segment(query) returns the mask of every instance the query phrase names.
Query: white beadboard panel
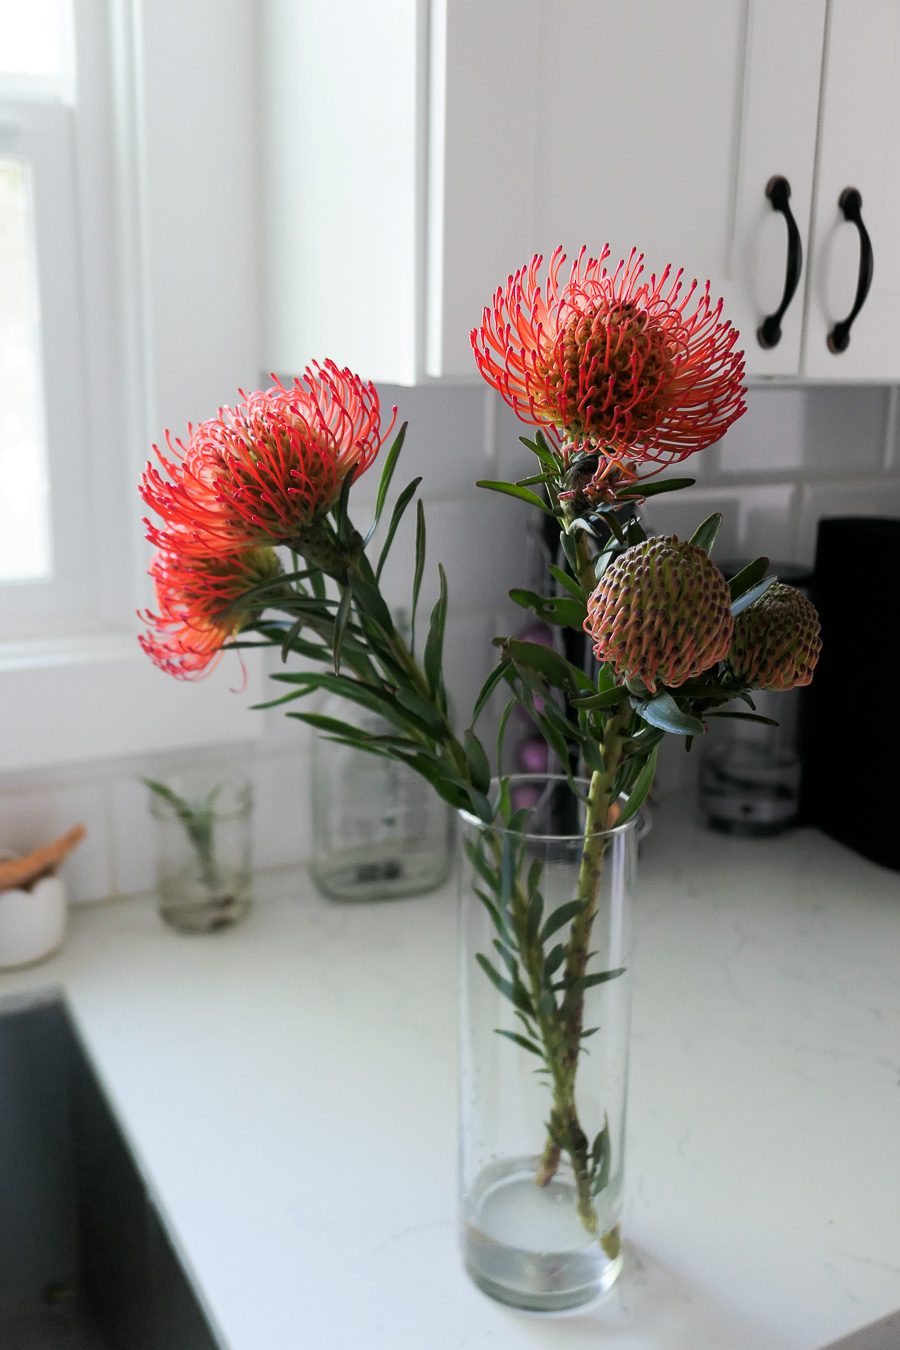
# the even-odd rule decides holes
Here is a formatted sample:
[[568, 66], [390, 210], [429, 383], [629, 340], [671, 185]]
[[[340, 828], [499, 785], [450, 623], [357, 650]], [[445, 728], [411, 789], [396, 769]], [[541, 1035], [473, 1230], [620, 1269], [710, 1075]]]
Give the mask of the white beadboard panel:
[[[485, 445], [485, 411], [486, 389], [472, 386], [421, 386], [409, 387], [381, 384], [378, 389], [385, 431], [390, 423], [392, 406], [397, 406], [397, 429], [405, 420], [410, 425], [392, 483], [392, 499], [412, 477], [423, 476], [422, 491], [427, 498], [460, 496], [472, 490], [476, 479], [489, 476]], [[353, 487], [351, 502], [357, 526], [364, 522], [364, 516], [352, 503], [374, 503], [383, 462], [387, 452], [386, 447], [378, 459]]]
[[739, 551], [741, 557], [754, 557], [764, 554], [774, 560], [792, 561], [794, 545], [794, 505], [796, 489], [790, 485], [773, 485], [741, 489], [739, 496]]
[[[143, 654], [132, 636], [122, 646], [106, 652], [48, 654], [45, 664], [36, 667], [33, 657], [18, 663], [12, 656], [4, 661], [4, 704], [16, 714], [5, 718], [0, 743], [0, 773], [24, 768], [103, 759], [120, 756], [253, 739], [258, 730], [245, 714], [245, 705], [259, 700], [260, 664], [254, 653], [246, 653], [243, 671], [236, 655], [230, 652], [206, 680], [181, 682], [159, 671]], [[64, 669], [66, 697], [59, 698], [59, 670]]]
[[310, 757], [306, 752], [298, 751], [292, 754], [265, 757], [247, 765], [246, 770], [252, 781], [254, 794], [253, 847], [254, 867], [260, 869], [295, 864], [311, 857], [312, 843]]
[[93, 782], [48, 786], [42, 790], [0, 793], [0, 848], [16, 853], [25, 854], [48, 843], [78, 823], [84, 823], [87, 833], [85, 839], [67, 858], [61, 869], [71, 901], [89, 901], [106, 897], [113, 893], [112, 875], [110, 865], [110, 827], [107, 795], [104, 783]]
[[[719, 444], [720, 468], [723, 473], [756, 473], [794, 470], [802, 467], [804, 435], [808, 393], [800, 389], [751, 389], [748, 394], [746, 414], [733, 425]], [[694, 463], [703, 456], [696, 456], [683, 467], [693, 472]]]
[[817, 524], [821, 518], [844, 516], [876, 516], [900, 519], [900, 476], [876, 481], [809, 486], [803, 490], [800, 504], [796, 552], [797, 562], [812, 564], [815, 555]]
[[[151, 890], [155, 884], [155, 823], [150, 814], [150, 792], [139, 780], [139, 773], [124, 772], [109, 781], [108, 787], [112, 825], [112, 895], [124, 895]], [[141, 774], [148, 777], [164, 776], [165, 771], [155, 765], [142, 767]]]
[[[427, 551], [426, 567], [419, 607], [419, 626], [427, 625], [430, 610], [438, 595], [438, 562], [442, 562], [447, 575], [451, 615], [489, 608], [501, 601], [510, 587], [520, 584], [524, 559], [525, 531], [530, 509], [517, 501], [475, 489], [470, 496], [453, 500], [425, 502]], [[382, 578], [384, 594], [391, 607], [409, 606], [414, 564], [415, 532], [415, 510], [410, 506], [401, 524]]]
[[739, 555], [741, 548], [740, 507], [741, 497], [740, 489], [716, 488], [695, 488], [650, 499], [640, 508], [646, 531], [651, 534], [675, 534], [681, 539], [689, 539], [699, 524], [708, 516], [717, 511], [722, 513], [723, 521], [715, 548], [715, 558], [724, 560]]

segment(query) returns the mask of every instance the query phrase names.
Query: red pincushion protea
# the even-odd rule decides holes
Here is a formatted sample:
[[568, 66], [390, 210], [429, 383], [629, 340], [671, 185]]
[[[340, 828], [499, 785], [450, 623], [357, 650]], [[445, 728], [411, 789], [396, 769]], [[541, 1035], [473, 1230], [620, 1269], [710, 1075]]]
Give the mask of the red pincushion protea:
[[253, 586], [276, 579], [282, 568], [273, 548], [249, 548], [237, 551], [212, 553], [204, 557], [183, 555], [178, 549], [183, 537], [172, 534], [162, 537], [168, 546], [156, 554], [149, 570], [154, 579], [159, 613], [145, 612], [143, 616], [152, 630], [138, 638], [143, 650], [163, 671], [183, 679], [195, 678], [209, 671], [219, 658], [223, 646], [265, 606], [238, 608], [238, 604]]
[[623, 476], [634, 478], [640, 465], [650, 460], [664, 467], [714, 443], [744, 411], [743, 352], [734, 350], [738, 332], [721, 318], [722, 301], [712, 302], [708, 282], [700, 292], [695, 281], [682, 295], [682, 271], [671, 280], [671, 267], [642, 283], [642, 258], [635, 251], [610, 274], [603, 265], [610, 252], [605, 245], [599, 259], [588, 258], [582, 248], [565, 283], [559, 281], [565, 254], [555, 249], [543, 289], [536, 278], [543, 259], [537, 255], [500, 287], [470, 337], [479, 371], [524, 422], [545, 427], [560, 447], [601, 451], [600, 474], [606, 460], [615, 459]]
[[[219, 416], [190, 429], [187, 447], [166, 437], [173, 461], [156, 452], [166, 476], [148, 465], [140, 489], [145, 502], [170, 526], [183, 531], [182, 553], [247, 547], [260, 542], [291, 543], [333, 504], [350, 469], [358, 474], [370, 466], [394, 421], [382, 436], [379, 400], [375, 386], [328, 361], [311, 367], [287, 389], [281, 385], [245, 396], [235, 408], [221, 408]], [[160, 546], [161, 531], [149, 524], [147, 537]]]

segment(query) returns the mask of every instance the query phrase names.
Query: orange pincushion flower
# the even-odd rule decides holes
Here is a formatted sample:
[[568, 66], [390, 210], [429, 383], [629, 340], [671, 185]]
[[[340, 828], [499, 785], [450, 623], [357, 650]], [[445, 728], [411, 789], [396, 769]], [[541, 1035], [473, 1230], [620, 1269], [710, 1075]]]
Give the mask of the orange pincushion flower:
[[[328, 361], [310, 368], [287, 389], [280, 385], [242, 397], [242, 402], [189, 431], [188, 445], [166, 438], [173, 460], [156, 452], [166, 476], [153, 466], [148, 466], [141, 485], [143, 500], [170, 526], [183, 532], [181, 551], [202, 555], [212, 550], [247, 547], [260, 542], [291, 543], [333, 504], [349, 471], [361, 473], [374, 461], [382, 442], [379, 399], [374, 385]], [[147, 537], [159, 547], [163, 532], [150, 523]]]
[[721, 316], [722, 302], [712, 303], [708, 282], [699, 292], [695, 281], [682, 296], [682, 272], [670, 280], [671, 267], [642, 283], [642, 257], [634, 252], [610, 274], [603, 265], [610, 252], [605, 245], [599, 259], [588, 258], [582, 248], [565, 283], [559, 280], [565, 254], [555, 249], [543, 288], [536, 277], [543, 259], [537, 255], [496, 291], [492, 307], [484, 310], [482, 326], [473, 330], [470, 338], [480, 372], [524, 422], [544, 427], [560, 447], [599, 451], [601, 475], [607, 460], [616, 460], [624, 477], [634, 478], [640, 464], [650, 461], [664, 467], [714, 443], [744, 411], [743, 352], [733, 350], [738, 334]]
[[159, 613], [145, 612], [143, 616], [152, 631], [137, 638], [146, 654], [164, 671], [182, 679], [197, 678], [215, 665], [224, 644], [261, 612], [265, 605], [239, 607], [239, 603], [251, 588], [263, 582], [276, 580], [282, 569], [274, 549], [267, 547], [186, 557], [178, 550], [183, 538], [176, 533], [161, 537], [167, 546], [156, 555], [149, 570], [154, 579]]

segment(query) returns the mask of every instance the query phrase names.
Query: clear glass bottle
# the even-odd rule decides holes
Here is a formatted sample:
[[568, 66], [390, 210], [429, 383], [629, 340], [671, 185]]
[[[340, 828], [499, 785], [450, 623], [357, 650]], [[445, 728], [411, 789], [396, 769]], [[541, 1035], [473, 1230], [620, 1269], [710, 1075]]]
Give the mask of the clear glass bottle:
[[[589, 929], [573, 935], [572, 905], [582, 888], [584, 841], [578, 803], [562, 775], [513, 775], [513, 801], [530, 807], [523, 831], [490, 826], [461, 811], [460, 908], [461, 972], [460, 1025], [460, 1238], [466, 1270], [478, 1287], [503, 1303], [531, 1311], [558, 1312], [588, 1305], [611, 1287], [622, 1267], [621, 1232], [632, 959], [632, 902], [636, 871], [638, 818], [590, 837], [602, 857], [602, 870]], [[564, 976], [579, 935], [591, 950], [584, 967], [588, 984], [581, 1001], [565, 992]], [[564, 1047], [582, 1030], [586, 1039], [574, 1061]], [[552, 1137], [548, 1120], [559, 1127]]]
[[[312, 874], [319, 888], [329, 897], [341, 900], [372, 900], [420, 894], [441, 885], [450, 873], [451, 810], [424, 779], [405, 765], [318, 737], [314, 740], [312, 762], [313, 850]], [[373, 735], [390, 732], [389, 723], [336, 697], [323, 702], [322, 713], [353, 723]]]
[[252, 791], [250, 783], [241, 775], [209, 769], [194, 769], [159, 780], [144, 780], [150, 789], [150, 811], [156, 822], [157, 848], [157, 888], [160, 915], [170, 926], [187, 933], [205, 933], [232, 926], [246, 916], [251, 904], [251, 835]]

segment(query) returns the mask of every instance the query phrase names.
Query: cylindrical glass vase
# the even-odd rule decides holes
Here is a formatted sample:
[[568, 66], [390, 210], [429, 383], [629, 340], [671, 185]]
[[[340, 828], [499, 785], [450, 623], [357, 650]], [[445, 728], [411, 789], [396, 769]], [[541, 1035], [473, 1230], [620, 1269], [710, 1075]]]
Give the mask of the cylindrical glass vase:
[[157, 891], [161, 918], [169, 925], [185, 933], [205, 933], [232, 926], [245, 917], [251, 905], [251, 838], [252, 788], [243, 775], [198, 769], [174, 775], [160, 782], [145, 780], [151, 789], [150, 808], [156, 823], [157, 861]]
[[489, 825], [461, 812], [461, 1053], [460, 1222], [464, 1260], [469, 1275], [483, 1291], [514, 1307], [549, 1312], [583, 1307], [610, 1289], [620, 1271], [623, 1156], [629, 1037], [633, 898], [637, 850], [637, 818], [589, 837], [589, 860], [586, 866], [582, 805], [562, 776], [517, 775], [511, 779], [512, 806], [522, 808], [518, 830]]

